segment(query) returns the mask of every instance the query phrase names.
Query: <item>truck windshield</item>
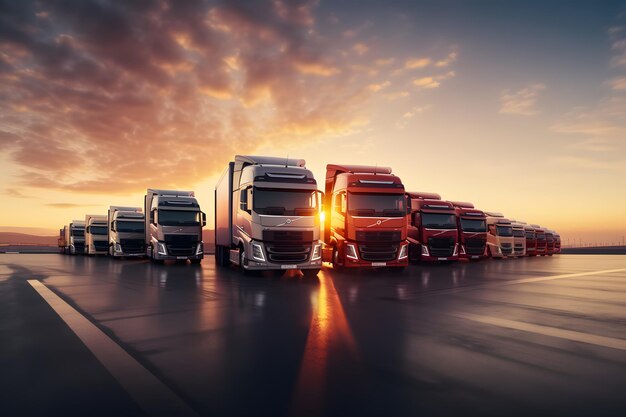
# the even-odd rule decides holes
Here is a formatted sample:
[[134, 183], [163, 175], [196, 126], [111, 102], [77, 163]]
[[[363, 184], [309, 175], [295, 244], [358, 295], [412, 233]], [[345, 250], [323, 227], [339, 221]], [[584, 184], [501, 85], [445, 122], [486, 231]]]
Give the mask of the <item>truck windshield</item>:
[[84, 229], [72, 229], [72, 236], [77, 237], [84, 237]]
[[497, 235], [499, 236], [508, 237], [512, 237], [513, 235], [513, 231], [511, 226], [497, 226]]
[[522, 230], [517, 229], [513, 229], [513, 236], [516, 237], [525, 237], [524, 231]]
[[289, 215], [312, 216], [317, 213], [317, 192], [309, 190], [272, 190], [255, 188], [253, 196], [253, 208], [256, 213], [264, 215]]
[[426, 213], [422, 213], [422, 223], [424, 227], [431, 228], [438, 228], [442, 229], [447, 228], [456, 228], [456, 216], [452, 214], [444, 214]]
[[119, 232], [142, 233], [144, 232], [144, 223], [135, 221], [116, 221], [116, 230]]
[[487, 229], [485, 220], [473, 219], [468, 219], [460, 218], [461, 226], [463, 231], [472, 232], [486, 232]]
[[200, 225], [200, 212], [196, 211], [168, 210], [159, 209], [158, 214], [158, 224], [165, 226], [196, 226]]
[[529, 231], [528, 233], [527, 231], [525, 235], [527, 239], [534, 239], [535, 237], [534, 233]]
[[374, 216], [397, 217], [401, 217], [406, 215], [405, 200], [405, 195], [383, 194], [348, 193], [348, 197], [347, 206], [349, 214], [355, 216]]
[[546, 235], [544, 234], [537, 234], [537, 239], [540, 240], [544, 240], [546, 239]]
[[91, 234], [94, 235], [107, 235], [107, 227], [105, 226], [96, 226], [92, 225], [89, 229]]

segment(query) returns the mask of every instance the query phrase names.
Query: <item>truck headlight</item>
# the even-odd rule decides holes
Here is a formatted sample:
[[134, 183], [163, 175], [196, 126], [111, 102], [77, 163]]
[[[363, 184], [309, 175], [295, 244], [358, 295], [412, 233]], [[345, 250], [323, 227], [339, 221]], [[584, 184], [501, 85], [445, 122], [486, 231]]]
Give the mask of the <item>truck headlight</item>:
[[351, 259], [358, 260], [358, 256], [356, 250], [356, 246], [352, 243], [347, 243], [346, 246], [346, 257]]
[[262, 245], [258, 243], [252, 243], [252, 258], [259, 261], [265, 262], [265, 257], [263, 252]]
[[424, 256], [429, 256], [429, 253], [427, 245], [422, 244], [421, 247], [423, 257]]
[[118, 253], [121, 253], [122, 251], [121, 245], [119, 243], [115, 243], [114, 247], [114, 251]]
[[465, 247], [466, 246], [462, 245], [460, 247], [460, 254], [465, 255], [466, 253]]
[[196, 256], [204, 254], [203, 253], [203, 244], [201, 241], [199, 244], [198, 242], [197, 248], [195, 254]]
[[166, 246], [164, 243], [158, 242], [157, 245], [157, 253], [161, 255], [167, 255], [167, 251]]
[[321, 244], [317, 243], [319, 244], [315, 244], [313, 248], [313, 252], [311, 257], [311, 261], [315, 261], [321, 259]]
[[458, 254], [458, 244], [459, 243], [455, 244], [454, 251], [452, 256], [457, 256]]
[[497, 249], [498, 254], [502, 254], [502, 251], [500, 246], [498, 246]]
[[408, 245], [404, 244], [405, 245], [401, 245], [400, 251], [399, 253], [398, 260], [400, 260], [404, 259], [408, 257]]

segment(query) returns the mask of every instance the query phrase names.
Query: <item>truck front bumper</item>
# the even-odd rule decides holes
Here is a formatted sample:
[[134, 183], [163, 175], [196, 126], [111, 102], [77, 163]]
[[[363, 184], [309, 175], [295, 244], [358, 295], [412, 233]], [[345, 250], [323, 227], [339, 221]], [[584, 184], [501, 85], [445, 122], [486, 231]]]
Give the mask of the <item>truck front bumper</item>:
[[203, 246], [203, 242], [199, 242], [196, 247], [192, 254], [180, 255], [176, 254], [176, 255], [169, 253], [166, 244], [163, 242], [157, 242], [156, 251], [153, 247], [148, 249], [152, 251], [152, 258], [156, 260], [162, 261], [169, 260], [202, 260], [204, 257]]
[[309, 250], [306, 261], [296, 262], [291, 262], [287, 261], [281, 262], [276, 262], [269, 259], [270, 255], [266, 245], [262, 242], [253, 240], [248, 243], [243, 267], [248, 270], [292, 270], [321, 269], [322, 265], [322, 252], [321, 243], [317, 241], [302, 245]]

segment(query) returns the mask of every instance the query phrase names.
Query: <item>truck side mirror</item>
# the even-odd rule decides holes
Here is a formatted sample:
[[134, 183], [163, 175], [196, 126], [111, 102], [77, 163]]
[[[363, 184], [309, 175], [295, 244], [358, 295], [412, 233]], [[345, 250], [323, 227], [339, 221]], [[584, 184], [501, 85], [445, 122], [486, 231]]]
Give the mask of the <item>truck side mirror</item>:
[[151, 211], [150, 216], [150, 220], [152, 224], [156, 225], [157, 223], [157, 210], [155, 209]]
[[408, 215], [412, 214], [411, 213], [411, 199], [409, 197], [405, 197], [406, 213]]
[[318, 212], [322, 212], [324, 209], [323, 205], [324, 199], [324, 192], [323, 192], [319, 190], [316, 191], [318, 199], [317, 204]]
[[206, 214], [203, 212], [201, 212], [202, 220], [202, 227], [206, 226]]
[[115, 232], [116, 231], [114, 221], [111, 221], [110, 226], [111, 231]]
[[88, 226], [85, 228], [85, 232], [87, 233], [91, 233], [90, 230], [90, 226]]
[[344, 214], [346, 213], [347, 209], [347, 198], [345, 193], [342, 193], [341, 196], [341, 213]]
[[414, 226], [419, 227], [421, 220], [419, 212], [415, 212], [413, 216], [413, 222]]

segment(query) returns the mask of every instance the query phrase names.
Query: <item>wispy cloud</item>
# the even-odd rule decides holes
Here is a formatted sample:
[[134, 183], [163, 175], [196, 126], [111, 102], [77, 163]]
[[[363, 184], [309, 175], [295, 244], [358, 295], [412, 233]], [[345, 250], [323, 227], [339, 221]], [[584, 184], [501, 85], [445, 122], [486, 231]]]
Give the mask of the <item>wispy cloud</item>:
[[457, 52], [450, 52], [446, 58], [439, 60], [435, 63], [435, 66], [440, 68], [443, 67], [447, 67], [453, 63], [456, 62], [457, 56]]
[[426, 57], [423, 57], [419, 58], [412, 58], [405, 61], [404, 69], [415, 69], [424, 68], [430, 65], [432, 61], [431, 58]]
[[433, 89], [439, 87], [443, 81], [451, 78], [455, 76], [455, 71], [450, 71], [441, 75], [437, 75], [422, 77], [413, 80], [412, 83], [413, 85], [422, 89]]
[[501, 105], [499, 113], [504, 114], [531, 116], [539, 113], [539, 111], [536, 107], [538, 96], [547, 87], [543, 84], [539, 83], [531, 84], [517, 91], [512, 92], [508, 90], [503, 91], [500, 97], [500, 103]]
[[60, 209], [76, 208], [83, 207], [91, 207], [96, 205], [85, 204], [65, 203], [46, 203], [45, 206]]
[[626, 89], [626, 77], [620, 77], [609, 80], [608, 83], [612, 90], [619, 91], [625, 91]]

